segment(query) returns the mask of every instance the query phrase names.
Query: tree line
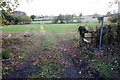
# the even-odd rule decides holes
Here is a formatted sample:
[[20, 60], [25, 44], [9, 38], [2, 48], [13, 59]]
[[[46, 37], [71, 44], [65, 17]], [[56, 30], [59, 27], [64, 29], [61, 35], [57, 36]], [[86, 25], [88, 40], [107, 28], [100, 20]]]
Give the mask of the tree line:
[[27, 24], [31, 23], [31, 18], [27, 16], [25, 12], [17, 11], [15, 11], [11, 14], [4, 10], [1, 10], [1, 12], [2, 24], [5, 25], [18, 24]]
[[79, 16], [67, 14], [65, 15], [60, 14], [60, 15], [53, 18], [52, 23], [73, 23], [75, 19], [76, 20], [78, 20], [76, 21], [80, 23], [82, 18], [81, 19], [82, 14], [82, 12]]

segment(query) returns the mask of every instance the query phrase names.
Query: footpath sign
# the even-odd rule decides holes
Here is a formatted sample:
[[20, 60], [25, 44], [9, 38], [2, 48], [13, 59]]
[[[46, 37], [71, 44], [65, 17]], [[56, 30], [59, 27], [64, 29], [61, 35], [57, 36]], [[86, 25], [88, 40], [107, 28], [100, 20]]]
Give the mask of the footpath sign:
[[98, 17], [98, 20], [101, 21], [102, 21], [101, 26], [100, 36], [99, 49], [100, 51], [102, 48], [102, 36], [104, 23], [104, 17]]
[[103, 21], [104, 17], [98, 17], [97, 20]]
[[97, 19], [99, 22], [100, 24], [103, 20], [103, 17], [98, 17]]

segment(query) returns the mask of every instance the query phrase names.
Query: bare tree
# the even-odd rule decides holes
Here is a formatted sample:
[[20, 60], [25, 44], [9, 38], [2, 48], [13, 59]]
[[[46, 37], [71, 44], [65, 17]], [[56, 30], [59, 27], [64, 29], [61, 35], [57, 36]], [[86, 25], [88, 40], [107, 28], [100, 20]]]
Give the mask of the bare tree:
[[120, 1], [120, 0], [115, 0], [111, 2], [108, 3], [110, 4], [109, 7], [111, 7], [115, 4], [118, 4]]
[[[20, 5], [19, 2], [21, 0], [0, 0], [0, 9], [5, 10], [10, 13], [11, 12], [12, 12]], [[33, 0], [26, 0], [28, 2]]]

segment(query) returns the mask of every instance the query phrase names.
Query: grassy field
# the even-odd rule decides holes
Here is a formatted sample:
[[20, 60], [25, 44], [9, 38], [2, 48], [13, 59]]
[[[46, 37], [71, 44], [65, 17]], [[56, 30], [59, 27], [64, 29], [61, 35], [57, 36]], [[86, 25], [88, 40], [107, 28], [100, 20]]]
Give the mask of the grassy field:
[[[97, 25], [97, 27], [101, 26], [101, 23], [89, 23], [83, 24], [85, 23], [81, 24], [43, 24], [44, 28], [44, 30], [51, 31], [60, 31], [73, 30], [77, 30], [77, 28], [81, 25], [83, 25], [87, 27], [96, 27]], [[34, 31], [39, 31], [40, 29], [40, 24], [28, 24], [24, 25], [7, 25], [0, 27], [3, 29], [1, 29], [3, 33], [7, 33], [18, 32]], [[104, 24], [108, 24], [110, 23], [106, 23]]]
[[[2, 29], [3, 34], [5, 31], [5, 33], [18, 32], [32, 31], [39, 31], [40, 29], [40, 24], [31, 24], [27, 25], [14, 25], [4, 26]], [[44, 30], [53, 31], [62, 31], [66, 30], [77, 29], [78, 26], [75, 24], [44, 24]]]

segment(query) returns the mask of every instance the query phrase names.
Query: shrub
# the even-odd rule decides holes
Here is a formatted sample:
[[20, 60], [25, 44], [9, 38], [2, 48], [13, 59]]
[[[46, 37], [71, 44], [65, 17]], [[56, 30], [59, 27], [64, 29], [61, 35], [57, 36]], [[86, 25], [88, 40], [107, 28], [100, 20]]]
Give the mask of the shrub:
[[35, 15], [31, 15], [31, 18], [34, 22], [34, 19], [37, 17]]
[[3, 46], [7, 46], [13, 44], [20, 44], [24, 42], [24, 39], [17, 38], [11, 37], [9, 38], [3, 38], [2, 40], [2, 44]]
[[56, 23], [54, 24], [58, 23], [58, 21], [57, 17], [54, 17], [52, 21], [52, 23]]
[[2, 58], [5, 59], [9, 59], [11, 57], [11, 53], [7, 50], [3, 51], [2, 52]]
[[28, 24], [32, 22], [31, 21], [30, 17], [26, 16], [23, 17], [24, 24]]
[[87, 56], [91, 59], [95, 58], [95, 55], [93, 53], [87, 52], [82, 52], [87, 55], [89, 55]]
[[90, 47], [86, 49], [91, 50], [89, 51], [94, 52], [94, 48]]
[[120, 13], [116, 13], [118, 14], [114, 14], [112, 17], [111, 16], [108, 20], [113, 23], [117, 23], [118, 22], [119, 24], [120, 20]]
[[26, 16], [18, 15], [14, 15], [14, 21], [13, 19], [14, 24], [27, 24], [31, 23], [31, 21], [30, 17]]

